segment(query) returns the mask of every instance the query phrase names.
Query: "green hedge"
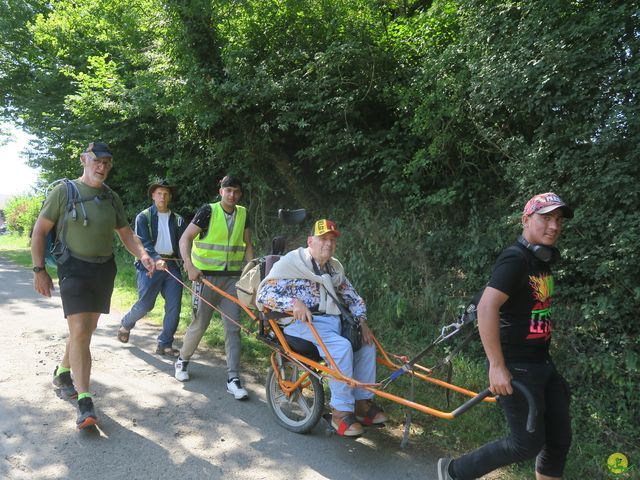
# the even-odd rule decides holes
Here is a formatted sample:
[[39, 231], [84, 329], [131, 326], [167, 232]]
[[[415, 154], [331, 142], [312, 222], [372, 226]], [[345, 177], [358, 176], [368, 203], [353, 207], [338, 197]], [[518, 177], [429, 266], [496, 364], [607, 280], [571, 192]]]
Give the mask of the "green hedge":
[[41, 208], [43, 199], [41, 196], [24, 195], [11, 198], [7, 203], [4, 210], [6, 224], [9, 230], [21, 234], [30, 234], [32, 228], [37, 218]]

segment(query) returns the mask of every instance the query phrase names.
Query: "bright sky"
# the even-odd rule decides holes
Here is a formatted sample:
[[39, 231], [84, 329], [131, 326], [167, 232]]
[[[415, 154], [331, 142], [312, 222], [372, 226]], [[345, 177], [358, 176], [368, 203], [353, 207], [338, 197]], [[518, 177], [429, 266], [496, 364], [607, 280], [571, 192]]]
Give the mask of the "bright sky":
[[0, 146], [0, 195], [10, 195], [12, 196], [25, 193], [31, 193], [32, 189], [35, 185], [38, 177], [38, 171], [26, 165], [26, 156], [25, 151], [30, 137], [22, 131], [18, 130], [8, 125], [2, 125], [12, 133], [12, 137], [8, 144]]

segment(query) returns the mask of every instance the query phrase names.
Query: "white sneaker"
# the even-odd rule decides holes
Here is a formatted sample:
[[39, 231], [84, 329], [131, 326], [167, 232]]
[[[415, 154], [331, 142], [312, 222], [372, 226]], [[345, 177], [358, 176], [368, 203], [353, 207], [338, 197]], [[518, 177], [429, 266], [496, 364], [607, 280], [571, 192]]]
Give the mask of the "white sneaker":
[[179, 356], [175, 363], [175, 378], [181, 382], [185, 382], [189, 380], [189, 375], [187, 371], [189, 361], [184, 361]]
[[236, 400], [241, 400], [248, 399], [248, 393], [242, 386], [239, 378], [235, 377], [227, 381], [227, 392], [233, 395]]

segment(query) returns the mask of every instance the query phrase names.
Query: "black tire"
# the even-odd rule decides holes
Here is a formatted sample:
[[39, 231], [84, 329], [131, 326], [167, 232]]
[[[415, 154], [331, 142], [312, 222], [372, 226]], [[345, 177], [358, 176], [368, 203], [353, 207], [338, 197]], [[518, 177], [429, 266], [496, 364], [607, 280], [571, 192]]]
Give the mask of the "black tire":
[[281, 374], [285, 380], [294, 382], [302, 376], [306, 376], [302, 387], [297, 389], [288, 397], [280, 387], [277, 377], [272, 368], [269, 368], [266, 381], [266, 396], [268, 405], [278, 424], [290, 431], [296, 433], [306, 433], [313, 429], [320, 419], [324, 409], [324, 392], [321, 381], [307, 370], [283, 357], [282, 362]]

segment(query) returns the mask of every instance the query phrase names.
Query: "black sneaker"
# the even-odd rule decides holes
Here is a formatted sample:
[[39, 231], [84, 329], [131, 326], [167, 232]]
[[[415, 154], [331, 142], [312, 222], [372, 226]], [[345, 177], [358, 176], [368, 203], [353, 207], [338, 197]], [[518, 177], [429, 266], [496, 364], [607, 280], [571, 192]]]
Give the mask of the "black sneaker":
[[78, 410], [77, 425], [78, 429], [83, 429], [97, 424], [97, 419], [94, 408], [93, 402], [91, 397], [85, 397], [78, 401]]
[[438, 477], [439, 480], [454, 480], [449, 473], [449, 467], [453, 460], [452, 458], [448, 458], [440, 458], [437, 465]]
[[77, 398], [78, 394], [74, 386], [71, 376], [70, 372], [66, 372], [56, 375], [58, 367], [54, 369], [52, 384], [58, 389], [60, 397], [64, 399], [73, 399]]

